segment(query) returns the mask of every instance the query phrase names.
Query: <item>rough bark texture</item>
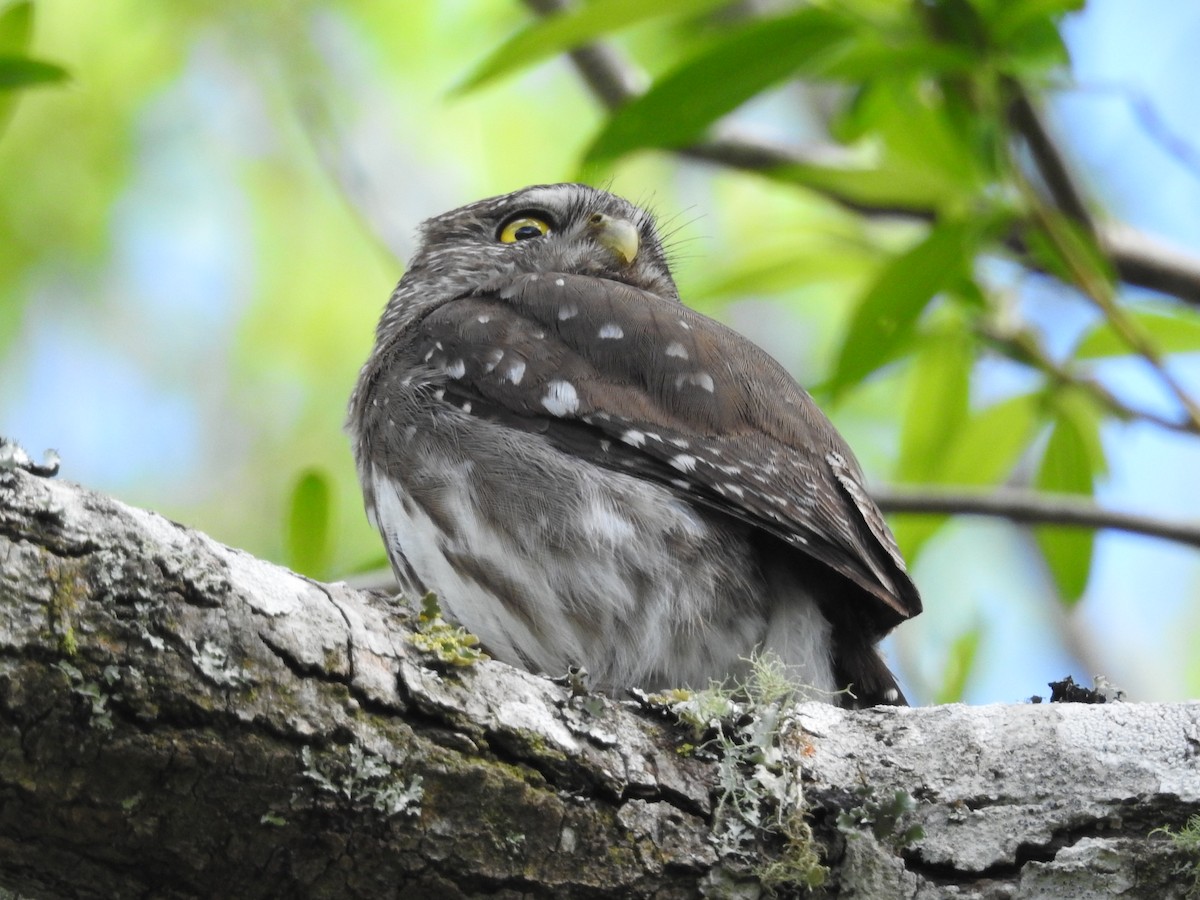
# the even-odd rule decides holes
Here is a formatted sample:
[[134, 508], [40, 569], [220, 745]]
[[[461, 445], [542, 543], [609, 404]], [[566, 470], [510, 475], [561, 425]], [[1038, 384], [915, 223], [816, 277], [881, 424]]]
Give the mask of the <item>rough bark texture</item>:
[[[756, 896], [755, 878], [720, 854], [711, 834], [720, 764], [679, 750], [689, 737], [674, 723], [627, 703], [572, 696], [568, 689], [491, 661], [449, 670], [411, 644], [412, 619], [387, 598], [307, 580], [168, 521], [73, 486], [8, 468], [0, 479], [0, 888], [33, 897], [629, 897]], [[1193, 862], [1152, 828], [1180, 824], [1200, 809], [1200, 705], [1111, 704], [884, 709], [856, 712], [804, 704], [787, 719], [786, 744], [801, 762], [803, 795], [819, 851], [831, 869], [825, 893], [865, 897], [1183, 897], [1191, 879], [1177, 870]], [[846, 823], [869, 826], [873, 814], [863, 784], [884, 798], [901, 789], [918, 802], [901, 825], [922, 824], [925, 836], [904, 846]]]

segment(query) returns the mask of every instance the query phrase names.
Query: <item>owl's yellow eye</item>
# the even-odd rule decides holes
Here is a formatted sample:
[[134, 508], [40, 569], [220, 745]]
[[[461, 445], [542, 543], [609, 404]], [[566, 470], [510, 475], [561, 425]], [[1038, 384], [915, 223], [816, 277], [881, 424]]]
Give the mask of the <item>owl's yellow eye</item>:
[[521, 215], [507, 222], [500, 231], [498, 237], [499, 241], [509, 243], [536, 238], [544, 235], [550, 232], [551, 226], [545, 221], [532, 215]]

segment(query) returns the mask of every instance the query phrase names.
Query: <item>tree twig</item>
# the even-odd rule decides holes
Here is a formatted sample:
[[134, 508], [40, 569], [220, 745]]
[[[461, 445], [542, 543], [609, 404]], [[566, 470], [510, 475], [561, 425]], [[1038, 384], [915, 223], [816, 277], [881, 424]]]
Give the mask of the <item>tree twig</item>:
[[1058, 385], [1070, 385], [1080, 388], [1121, 421], [1142, 420], [1167, 430], [1193, 435], [1200, 434], [1200, 426], [1190, 419], [1177, 420], [1158, 415], [1148, 410], [1134, 408], [1123, 401], [1097, 380], [1063, 366], [1050, 357], [1032, 335], [1025, 332], [1007, 333], [984, 322], [977, 328], [981, 336], [1006, 357], [1035, 369], [1045, 375]]
[[884, 512], [951, 515], [977, 515], [1002, 518], [1025, 524], [1054, 525], [1117, 530], [1165, 539], [1200, 548], [1200, 522], [1172, 521], [1150, 516], [1107, 509], [1084, 497], [1008, 488], [992, 489], [986, 492], [928, 487], [914, 488], [892, 486], [872, 489], [871, 495]]
[[1018, 86], [1016, 90], [1016, 96], [1009, 110], [1011, 123], [1027, 144], [1043, 183], [1059, 209], [1094, 235], [1096, 227], [1082, 192], [1071, 173], [1069, 165], [1051, 136], [1048, 128], [1026, 92]]

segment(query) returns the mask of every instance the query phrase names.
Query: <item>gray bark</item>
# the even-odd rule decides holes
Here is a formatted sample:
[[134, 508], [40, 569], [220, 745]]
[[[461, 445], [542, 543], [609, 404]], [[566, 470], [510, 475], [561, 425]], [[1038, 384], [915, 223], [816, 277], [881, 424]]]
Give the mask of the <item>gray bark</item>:
[[[1183, 897], [1192, 877], [1179, 869], [1195, 862], [1153, 828], [1179, 825], [1200, 809], [1200, 704], [1049, 705], [845, 710], [805, 703], [782, 715], [782, 766], [739, 774], [710, 753], [688, 750], [697, 739], [669, 716], [629, 703], [588, 696], [492, 661], [449, 668], [409, 641], [415, 623], [394, 599], [300, 577], [176, 524], [72, 485], [9, 468], [0, 477], [0, 888], [30, 897], [636, 897], [755, 896], [768, 865], [796, 848], [764, 829], [752, 835], [757, 863], [716, 803], [756, 784], [786, 782], [780, 793], [800, 805], [829, 878], [817, 895], [873, 897]], [[872, 803], [899, 790], [917, 802], [895, 829], [870, 832], [881, 817]], [[893, 838], [914, 823], [925, 835], [907, 843]], [[776, 879], [781, 896], [803, 891]]]

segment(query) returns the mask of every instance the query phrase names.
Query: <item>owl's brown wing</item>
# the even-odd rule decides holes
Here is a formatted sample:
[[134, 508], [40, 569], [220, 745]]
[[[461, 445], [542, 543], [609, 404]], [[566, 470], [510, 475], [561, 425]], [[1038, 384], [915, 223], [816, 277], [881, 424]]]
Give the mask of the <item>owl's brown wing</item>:
[[770, 356], [740, 335], [678, 303], [615, 281], [568, 274], [519, 275], [437, 307], [410, 330], [411, 352], [434, 370], [446, 373], [443, 401], [518, 429], [539, 433], [564, 450], [592, 462], [667, 485], [682, 496], [762, 528], [840, 573], [882, 603], [867, 616], [884, 630], [921, 610], [920, 598], [880, 512], [866, 494], [860, 469], [848, 447], [810, 398]]

